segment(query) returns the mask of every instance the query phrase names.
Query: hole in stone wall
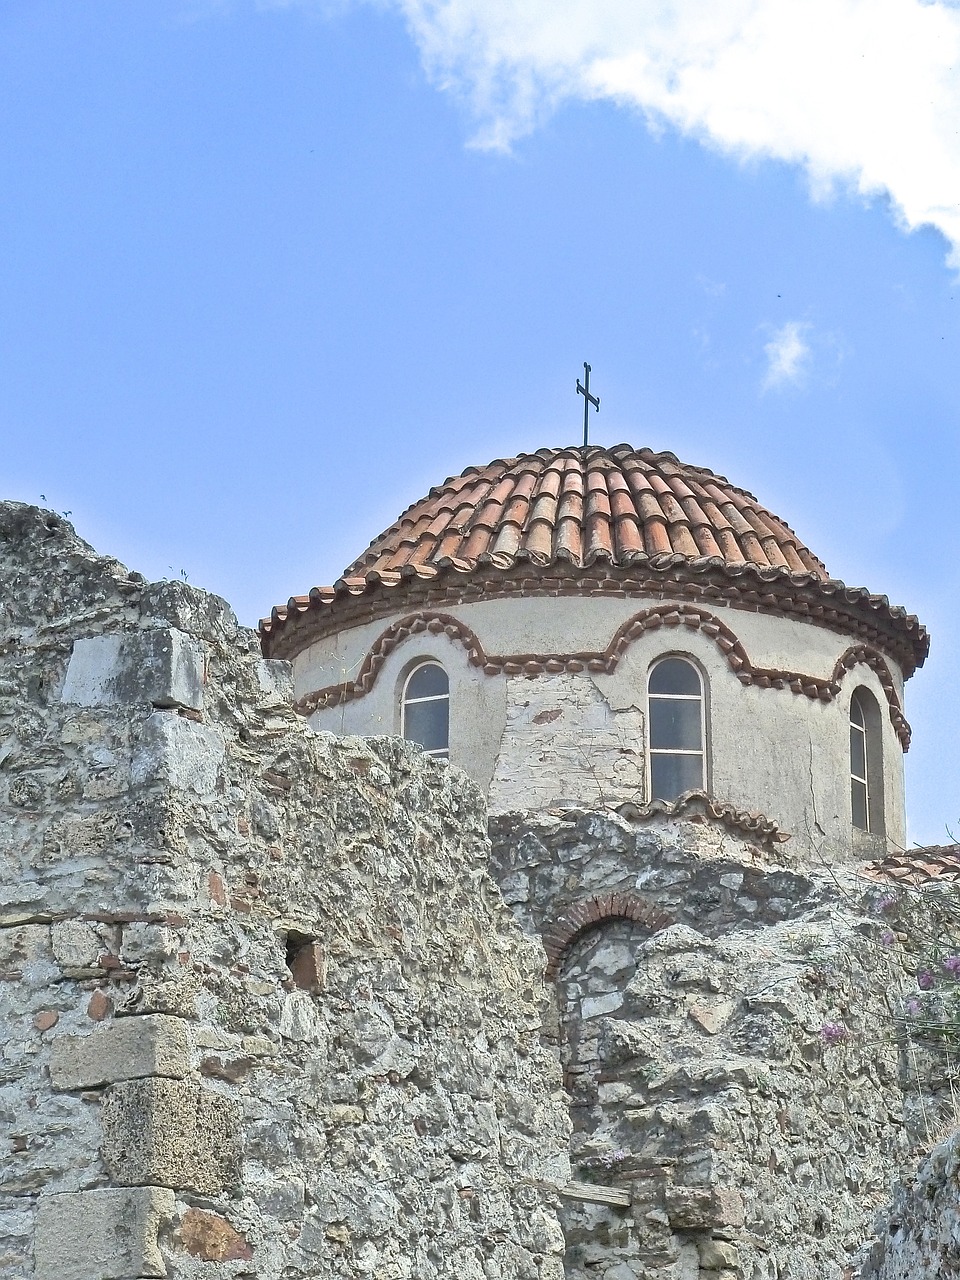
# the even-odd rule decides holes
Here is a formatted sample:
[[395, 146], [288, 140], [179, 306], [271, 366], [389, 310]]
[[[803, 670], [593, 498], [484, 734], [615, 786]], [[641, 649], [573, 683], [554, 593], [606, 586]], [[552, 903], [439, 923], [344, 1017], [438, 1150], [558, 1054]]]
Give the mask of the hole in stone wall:
[[299, 951], [304, 947], [316, 941], [314, 937], [292, 930], [286, 934], [286, 963], [288, 968], [293, 969], [294, 962]]
[[290, 929], [286, 935], [285, 943], [286, 963], [295, 984], [300, 989], [314, 993], [323, 989], [325, 978], [325, 957], [322, 945], [317, 937]]
[[632, 1052], [619, 1045], [612, 1023], [636, 1018], [628, 991], [637, 971], [643, 942], [649, 937], [649, 930], [629, 919], [614, 918], [601, 923], [578, 937], [566, 953], [557, 985], [562, 1027], [562, 1059], [571, 1097], [571, 1113], [576, 1133], [575, 1148], [580, 1134], [590, 1136], [599, 1124], [602, 1128], [619, 1109], [615, 1106], [600, 1107], [599, 1088], [601, 1073], [606, 1082], [617, 1083], [630, 1078], [635, 1064]]

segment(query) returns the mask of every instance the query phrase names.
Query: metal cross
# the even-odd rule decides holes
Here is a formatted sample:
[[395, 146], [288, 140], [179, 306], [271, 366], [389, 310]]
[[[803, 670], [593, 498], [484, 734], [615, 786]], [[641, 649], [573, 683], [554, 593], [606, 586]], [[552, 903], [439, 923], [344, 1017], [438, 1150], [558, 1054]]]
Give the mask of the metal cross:
[[589, 408], [591, 404], [599, 411], [600, 403], [600, 398], [591, 394], [590, 389], [590, 380], [591, 366], [584, 361], [585, 379], [585, 385], [582, 385], [578, 378], [576, 386], [577, 393], [584, 395], [584, 434], [583, 447], [586, 448], [588, 444], [588, 418]]

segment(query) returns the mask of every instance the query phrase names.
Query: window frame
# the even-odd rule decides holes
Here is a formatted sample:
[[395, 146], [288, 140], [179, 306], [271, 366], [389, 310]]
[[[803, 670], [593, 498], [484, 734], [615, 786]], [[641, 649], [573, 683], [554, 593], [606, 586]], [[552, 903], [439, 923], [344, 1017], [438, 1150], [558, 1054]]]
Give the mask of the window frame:
[[[449, 762], [450, 758], [450, 707], [451, 703], [449, 674], [443, 664], [434, 658], [426, 657], [416, 661], [406, 673], [402, 681], [400, 691], [400, 737], [420, 747], [424, 754], [432, 758]], [[407, 711], [408, 705], [421, 705], [433, 702], [446, 702], [446, 747], [429, 749], [408, 736], [406, 731]], [[436, 667], [443, 673], [447, 686], [446, 693], [411, 698], [407, 695], [409, 686], [415, 675], [426, 667]]]
[[[707, 679], [700, 665], [689, 654], [674, 652], [660, 655], [650, 665], [647, 672], [646, 685], [647, 750], [646, 779], [650, 803], [659, 798], [653, 795], [653, 756], [686, 756], [699, 757], [701, 764], [699, 788], [686, 788], [709, 793], [708, 778]], [[657, 748], [653, 746], [651, 700], [699, 702], [700, 750], [686, 748]], [[669, 694], [651, 693], [650, 684], [656, 668], [666, 661], [679, 661], [688, 666], [695, 672], [699, 686], [699, 694]], [[679, 797], [675, 796], [665, 803], [670, 803]]]
[[[848, 711], [848, 770], [851, 826], [867, 835], [882, 836], [886, 835], [885, 788], [883, 753], [883, 718], [879, 701], [874, 693], [865, 685], [860, 685], [852, 691]], [[855, 820], [854, 791], [855, 784], [863, 788], [865, 805], [866, 825], [862, 826]], [[860, 734], [864, 765], [863, 775], [854, 771], [853, 733]], [[859, 722], [854, 719], [855, 710], [859, 717]]]
[[[870, 743], [862, 701], [857, 688], [851, 696], [849, 715], [850, 741], [849, 754], [850, 789], [851, 793], [851, 821], [857, 829], [871, 833], [871, 791], [869, 775], [870, 771]], [[863, 776], [859, 775], [855, 770], [854, 749], [853, 744], [855, 733], [860, 739], [863, 762]], [[857, 821], [856, 806], [854, 800], [854, 792], [857, 785], [863, 788], [864, 825]]]

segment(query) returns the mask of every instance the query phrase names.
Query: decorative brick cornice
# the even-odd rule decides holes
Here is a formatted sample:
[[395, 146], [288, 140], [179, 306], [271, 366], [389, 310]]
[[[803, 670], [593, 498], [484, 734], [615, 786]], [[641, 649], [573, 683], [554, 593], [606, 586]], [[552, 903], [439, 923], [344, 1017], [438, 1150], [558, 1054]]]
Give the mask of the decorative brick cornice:
[[386, 659], [396, 647], [414, 635], [426, 633], [434, 635], [443, 634], [464, 646], [472, 664], [483, 667], [488, 674], [498, 674], [506, 669], [500, 660], [488, 659], [478, 638], [472, 630], [453, 616], [442, 613], [419, 612], [409, 615], [392, 624], [379, 636], [365, 656], [356, 679], [325, 687], [302, 696], [293, 705], [301, 715], [309, 715], [317, 710], [342, 704], [365, 694], [373, 686]]
[[545, 976], [550, 981], [556, 980], [565, 954], [574, 941], [583, 934], [609, 920], [626, 919], [645, 927], [652, 934], [675, 923], [672, 917], [633, 891], [624, 891], [599, 894], [580, 900], [566, 909], [563, 914], [547, 926], [543, 933], [543, 943], [548, 960]]
[[445, 610], [480, 600], [566, 596], [683, 599], [801, 620], [856, 639], [894, 658], [908, 678], [926, 657], [930, 643], [925, 628], [901, 607], [891, 606], [886, 597], [810, 574], [753, 565], [730, 565], [709, 556], [691, 560], [678, 555], [637, 556], [630, 564], [613, 565], [597, 562], [583, 568], [560, 562], [544, 567], [517, 556], [505, 567], [480, 562], [469, 571], [452, 563], [436, 567], [409, 565], [390, 575], [374, 572], [293, 598], [260, 623], [261, 643], [265, 656], [291, 658], [320, 639], [395, 613], [401, 603], [411, 611]]
[[714, 642], [741, 683], [767, 689], [790, 689], [793, 693], [829, 703], [838, 696], [844, 676], [858, 664], [866, 665], [876, 673], [886, 696], [891, 721], [904, 751], [909, 747], [911, 731], [900, 706], [895, 680], [882, 654], [866, 644], [853, 644], [841, 655], [828, 679], [789, 670], [754, 666], [734, 630], [714, 614], [690, 603], [660, 604], [639, 612], [621, 625], [604, 651], [584, 651], [571, 654], [539, 654], [487, 655], [477, 635], [465, 624], [448, 613], [424, 611], [410, 614], [387, 627], [366, 654], [356, 679], [318, 689], [299, 698], [294, 707], [304, 715], [360, 697], [372, 688], [389, 653], [414, 634], [444, 634], [465, 648], [471, 663], [490, 675], [517, 675], [534, 676], [567, 672], [613, 673], [628, 647], [644, 633], [661, 629], [698, 631]]

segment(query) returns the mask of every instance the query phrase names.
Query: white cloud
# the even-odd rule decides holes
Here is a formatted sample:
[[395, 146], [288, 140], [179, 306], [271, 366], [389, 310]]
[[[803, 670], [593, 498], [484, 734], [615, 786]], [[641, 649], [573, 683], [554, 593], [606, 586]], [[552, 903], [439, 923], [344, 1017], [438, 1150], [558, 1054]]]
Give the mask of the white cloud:
[[763, 384], [765, 389], [771, 389], [790, 384], [801, 384], [808, 369], [812, 352], [805, 335], [810, 326], [798, 321], [789, 321], [776, 330], [770, 342], [765, 344], [764, 349], [767, 360], [767, 369]]
[[887, 195], [902, 227], [935, 226], [951, 241], [953, 264], [960, 269], [960, 10], [949, 0], [385, 0], [403, 13], [434, 81], [465, 99], [478, 123], [477, 145], [507, 148], [566, 98], [608, 99], [640, 110], [652, 125], [671, 125], [740, 157], [773, 157], [804, 166], [816, 195], [846, 185], [867, 196]]

